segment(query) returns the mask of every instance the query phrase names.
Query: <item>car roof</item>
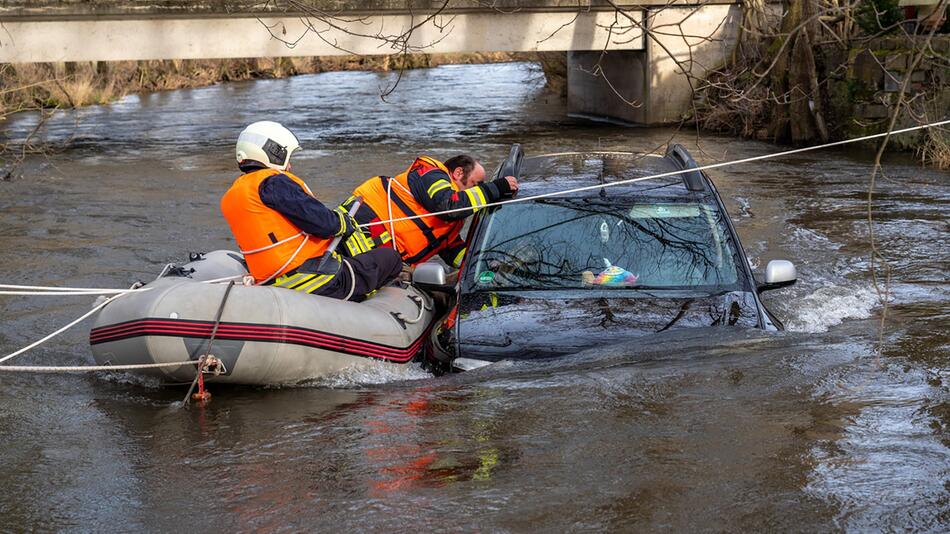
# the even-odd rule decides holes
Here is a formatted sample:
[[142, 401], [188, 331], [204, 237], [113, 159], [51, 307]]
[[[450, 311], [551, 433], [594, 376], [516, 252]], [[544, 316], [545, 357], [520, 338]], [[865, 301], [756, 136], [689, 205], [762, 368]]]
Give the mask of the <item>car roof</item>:
[[[614, 183], [637, 178], [689, 169], [697, 165], [683, 148], [679, 154], [672, 153], [673, 147], [666, 156], [625, 152], [567, 152], [523, 157], [519, 171], [520, 196], [547, 194], [578, 188]], [[616, 197], [621, 196], [679, 197], [695, 199], [697, 193], [709, 192], [708, 178], [699, 171], [688, 171], [668, 176], [631, 183], [558, 195], [558, 198]], [[683, 177], [690, 174], [690, 180]]]

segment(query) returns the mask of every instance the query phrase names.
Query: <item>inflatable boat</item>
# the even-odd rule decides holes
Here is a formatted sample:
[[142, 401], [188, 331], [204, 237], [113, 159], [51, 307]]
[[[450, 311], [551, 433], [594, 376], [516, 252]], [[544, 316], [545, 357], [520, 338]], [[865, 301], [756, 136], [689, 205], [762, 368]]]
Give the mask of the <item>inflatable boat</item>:
[[[356, 367], [408, 364], [422, 351], [435, 317], [432, 297], [411, 285], [384, 287], [364, 302], [353, 303], [270, 286], [244, 286], [240, 279], [248, 273], [240, 253], [219, 251], [193, 256], [185, 265], [165, 267], [161, 275], [138, 291], [121, 296], [100, 309], [89, 336], [94, 359], [101, 365], [156, 364], [195, 361], [207, 355], [213, 356], [214, 372], [205, 374], [205, 382], [263, 385], [295, 384], [325, 377]], [[196, 364], [144, 370], [167, 383], [189, 383], [196, 377]], [[236, 284], [209, 281], [234, 278]]]

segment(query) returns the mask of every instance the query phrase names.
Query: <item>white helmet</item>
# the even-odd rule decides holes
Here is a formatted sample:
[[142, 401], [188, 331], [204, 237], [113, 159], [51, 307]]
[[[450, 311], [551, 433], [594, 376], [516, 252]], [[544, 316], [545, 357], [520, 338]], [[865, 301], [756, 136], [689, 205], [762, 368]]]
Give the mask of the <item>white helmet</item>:
[[291, 154], [300, 147], [299, 142], [295, 135], [281, 124], [270, 121], [261, 121], [250, 124], [242, 131], [236, 144], [236, 158], [239, 164], [245, 161], [255, 161], [275, 170], [284, 171], [289, 166]]

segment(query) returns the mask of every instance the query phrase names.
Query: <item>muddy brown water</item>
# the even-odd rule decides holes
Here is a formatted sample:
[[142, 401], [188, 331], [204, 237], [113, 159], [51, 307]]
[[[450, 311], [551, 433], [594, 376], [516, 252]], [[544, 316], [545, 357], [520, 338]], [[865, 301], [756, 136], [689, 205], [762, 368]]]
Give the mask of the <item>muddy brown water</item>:
[[[761, 269], [771, 258], [791, 258], [800, 269], [798, 285], [766, 295], [766, 303], [790, 328], [780, 335], [720, 330], [676, 333], [549, 361], [505, 362], [468, 374], [433, 379], [417, 367], [346, 374], [305, 388], [221, 388], [207, 408], [178, 410], [179, 389], [164, 389], [126, 375], [0, 375], [0, 524], [4, 530], [169, 531], [201, 530], [536, 531], [540, 530], [843, 531], [946, 531], [950, 525], [950, 292], [948, 288], [950, 185], [948, 174], [919, 168], [909, 159], [891, 157], [879, 186], [874, 230], [893, 267], [882, 358], [875, 358], [882, 307], [869, 279], [865, 197], [871, 150], [857, 149], [794, 156], [712, 172], [751, 259]], [[522, 142], [528, 155], [567, 150], [654, 150], [675, 136], [706, 163], [774, 152], [768, 144], [704, 135], [699, 152], [693, 133], [584, 124], [566, 119], [561, 103], [545, 100], [538, 68], [528, 64], [443, 67], [409, 72], [386, 104], [377, 96], [391, 75], [347, 71], [130, 97], [115, 104], [64, 113], [42, 131], [47, 140], [71, 142], [66, 152], [28, 159], [22, 179], [0, 184], [0, 283], [124, 287], [195, 251], [234, 247], [217, 202], [235, 174], [231, 143], [243, 124], [263, 118], [284, 122], [298, 132], [306, 148], [294, 166], [321, 198], [338, 201], [365, 176], [398, 172], [419, 152], [444, 157], [466, 150], [495, 165], [512, 142]], [[0, 354], [10, 353], [89, 310], [90, 298], [0, 297]], [[92, 364], [86, 324], [11, 362], [21, 364]], [[6, 133], [25, 132], [36, 118], [18, 115], [4, 126]]]

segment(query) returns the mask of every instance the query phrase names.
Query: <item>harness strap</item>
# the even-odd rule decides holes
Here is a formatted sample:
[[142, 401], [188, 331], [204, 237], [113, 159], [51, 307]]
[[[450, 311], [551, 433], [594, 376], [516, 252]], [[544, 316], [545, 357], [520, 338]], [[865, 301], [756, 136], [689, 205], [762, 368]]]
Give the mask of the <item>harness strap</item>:
[[294, 252], [283, 265], [267, 278], [264, 280], [256, 283], [256, 285], [265, 285], [283, 272], [294, 260], [309, 240], [310, 234], [300, 233], [305, 236], [301, 243]]
[[[432, 229], [423, 222], [422, 218], [411, 219], [415, 225], [425, 236], [431, 246], [440, 242], [440, 239], [433, 234]], [[391, 199], [400, 209], [406, 215], [411, 217], [419, 215], [412, 210], [398, 195], [391, 195]], [[383, 186], [388, 189], [390, 188], [390, 183], [394, 183], [405, 190], [403, 186], [396, 181], [384, 176], [380, 176]]]

